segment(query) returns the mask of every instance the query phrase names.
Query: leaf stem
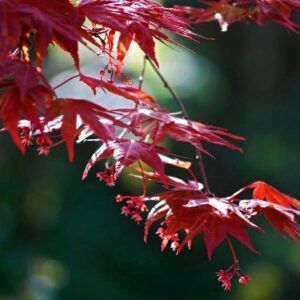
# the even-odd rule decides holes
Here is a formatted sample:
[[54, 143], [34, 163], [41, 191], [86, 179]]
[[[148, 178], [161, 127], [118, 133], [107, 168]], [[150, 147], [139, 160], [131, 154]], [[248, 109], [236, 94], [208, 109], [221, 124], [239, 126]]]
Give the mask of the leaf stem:
[[142, 90], [141, 89], [144, 81], [144, 79], [146, 68], [147, 56], [145, 55], [143, 59], [143, 63], [142, 68], [140, 75], [138, 79], [138, 89]]
[[[138, 79], [138, 89], [141, 90], [144, 80], [145, 73], [146, 69], [146, 60], [147, 62], [146, 54], [143, 59], [143, 63], [142, 68], [140, 75]], [[126, 133], [128, 129], [129, 128], [124, 128], [123, 130], [118, 137], [118, 138], [122, 138]]]
[[[191, 122], [190, 118], [183, 103], [179, 97], [177, 95], [173, 89], [165, 78], [151, 59], [147, 56], [145, 56], [145, 60], [147, 60], [150, 64], [153, 69], [162, 82], [165, 88], [169, 91], [177, 105], [181, 111], [183, 115], [184, 118], [189, 122]], [[202, 154], [200, 150], [196, 148], [196, 158], [202, 179], [204, 188], [206, 192], [208, 195], [212, 195], [211, 191], [210, 190], [208, 181], [204, 165], [203, 160]]]
[[52, 90], [56, 90], [57, 89], [68, 82], [80, 76], [81, 75], [78, 74], [74, 75], [68, 78], [56, 86], [52, 88], [54, 89]]
[[141, 171], [143, 184], [143, 196], [145, 197], [147, 194], [147, 186], [145, 174], [141, 163], [142, 162], [138, 161], [139, 167]]
[[238, 261], [235, 250], [234, 249], [231, 239], [227, 236], [227, 241], [229, 245], [229, 247], [233, 257], [234, 267], [235, 268], [238, 263]]

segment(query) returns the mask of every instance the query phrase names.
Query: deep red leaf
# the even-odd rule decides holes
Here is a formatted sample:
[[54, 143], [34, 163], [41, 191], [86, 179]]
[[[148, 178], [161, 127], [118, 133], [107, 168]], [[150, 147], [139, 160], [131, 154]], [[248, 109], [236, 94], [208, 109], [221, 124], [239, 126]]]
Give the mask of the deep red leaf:
[[18, 60], [13, 61], [8, 61], [4, 64], [0, 66], [0, 116], [3, 120], [5, 127], [10, 134], [16, 144], [23, 153], [25, 148], [19, 135], [18, 121], [20, 117], [25, 118], [31, 122], [34, 127], [42, 130], [43, 125], [39, 117], [39, 113], [45, 113], [47, 107], [51, 104], [53, 96], [53, 92], [46, 79], [29, 64]]
[[80, 76], [80, 80], [87, 84], [93, 91], [95, 95], [96, 93], [96, 89], [99, 88], [103, 89], [104, 91], [108, 91], [114, 94], [131, 100], [137, 104], [154, 106], [152, 105], [156, 103], [153, 98], [141, 90], [134, 87], [121, 84], [117, 84], [98, 79], [81, 74]]
[[208, 7], [199, 9], [191, 7], [184, 7], [183, 9], [194, 23], [200, 23], [214, 21], [218, 21], [223, 31], [227, 31], [227, 26], [236, 22], [253, 22], [263, 26], [267, 21], [271, 21], [287, 28], [292, 31], [299, 31], [299, 24], [292, 20], [293, 11], [294, 12], [300, 13], [300, 5], [298, 0], [280, 0], [272, 1], [232, 0], [216, 1], [198, 0]]
[[202, 142], [205, 142], [228, 147], [230, 149], [242, 151], [240, 147], [236, 146], [224, 138], [229, 138], [237, 140], [243, 140], [242, 137], [229, 133], [224, 129], [212, 126], [210, 126], [197, 122], [186, 120], [182, 118], [176, 117], [173, 115], [164, 111], [146, 109], [142, 108], [134, 111], [130, 114], [129, 114], [132, 125], [131, 126], [136, 128], [145, 119], [149, 123], [148, 126], [143, 126], [144, 135], [149, 135], [152, 139], [154, 143], [160, 143], [168, 136], [177, 141], [186, 142], [191, 144], [207, 154], [209, 154], [207, 150], [202, 146]]
[[262, 214], [275, 229], [281, 234], [285, 232], [296, 242], [300, 245], [299, 236], [300, 238], [300, 226], [297, 222], [295, 216], [299, 216], [300, 212], [297, 210], [287, 208], [283, 206], [272, 203], [266, 201], [256, 200], [244, 200], [239, 203], [241, 208], [246, 209], [250, 213], [254, 215], [258, 214]]
[[204, 195], [199, 195], [199, 192], [190, 190], [177, 190], [177, 191], [161, 193], [145, 199], [148, 200], [160, 201], [150, 212], [145, 227], [145, 237], [147, 236], [150, 225], [159, 219], [165, 217], [166, 233], [169, 237], [181, 229], [187, 233], [185, 238], [180, 244], [177, 252], [181, 251], [184, 245], [191, 242], [198, 234], [203, 233], [209, 259], [211, 259], [213, 251], [230, 235], [233, 236], [252, 251], [257, 253], [252, 244], [245, 228], [250, 227], [256, 229], [260, 228], [251, 222], [241, 211], [238, 206], [225, 199], [213, 198], [208, 198]]
[[160, 174], [162, 180], [164, 180], [165, 173], [164, 172], [164, 166], [157, 152], [159, 150], [153, 146], [153, 145], [138, 141], [131, 140], [125, 139], [118, 139], [102, 145], [93, 155], [89, 161], [87, 165], [83, 174], [83, 180], [87, 176], [90, 170], [95, 163], [113, 154], [115, 161], [115, 168], [116, 176], [117, 178], [124, 167], [127, 167], [138, 161], [142, 161]]
[[[117, 43], [123, 48], [119, 48], [118, 55], [120, 59], [119, 64], [123, 61], [130, 43], [131, 38], [136, 41], [144, 52], [157, 64], [154, 46], [154, 39], [156, 38], [161, 41], [175, 42], [160, 31], [166, 29], [171, 32], [185, 37], [192, 38], [193, 34], [190, 30], [187, 20], [183, 19], [182, 9], [166, 8], [157, 3], [149, 0], [141, 0], [137, 1], [133, 0], [81, 0], [77, 6], [81, 11], [88, 18], [94, 23], [108, 28], [121, 33], [121, 38], [122, 42]], [[127, 36], [126, 40], [122, 37]]]
[[126, 124], [123, 123], [115, 118], [116, 117], [104, 108], [94, 103], [80, 99], [57, 99], [52, 105], [48, 113], [47, 120], [52, 120], [62, 115], [63, 116], [62, 121], [61, 130], [62, 136], [66, 143], [68, 152], [69, 159], [71, 162], [74, 158], [74, 143], [75, 139], [83, 128], [81, 121], [87, 125], [91, 131], [103, 141], [105, 142], [115, 139], [115, 131], [111, 124], [125, 128]]

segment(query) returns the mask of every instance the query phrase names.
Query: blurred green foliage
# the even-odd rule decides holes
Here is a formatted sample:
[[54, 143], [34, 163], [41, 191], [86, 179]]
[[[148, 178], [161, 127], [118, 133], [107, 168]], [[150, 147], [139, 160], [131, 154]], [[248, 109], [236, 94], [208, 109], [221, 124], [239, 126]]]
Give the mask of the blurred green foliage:
[[[215, 272], [231, 264], [230, 254], [226, 244], [217, 250], [211, 263], [207, 261], [202, 238], [197, 238], [191, 251], [184, 250], [177, 258], [170, 250], [160, 254], [159, 241], [153, 230], [148, 242], [144, 245], [142, 225], [138, 226], [131, 220], [119, 215], [119, 205], [114, 203], [114, 194], [138, 194], [140, 190], [134, 180], [123, 176], [116, 189], [109, 189], [92, 175], [85, 182], [81, 182], [81, 174], [85, 163], [97, 145], [87, 144], [77, 146], [76, 162], [69, 165], [63, 145], [53, 150], [48, 157], [37, 157], [33, 149], [23, 157], [6, 135], [2, 133], [0, 155], [1, 176], [0, 181], [1, 196], [0, 209], [0, 300], [52, 300], [56, 299], [73, 300], [120, 299], [124, 300], [213, 299], [259, 300], [300, 299], [300, 250], [289, 240], [282, 239], [266, 224], [266, 233], [251, 233], [255, 246], [261, 251], [262, 257], [248, 252], [241, 244], [237, 247], [242, 269], [254, 279], [246, 286], [240, 286], [235, 282], [232, 293], [228, 294], [223, 291], [216, 279]], [[300, 148], [300, 103], [298, 97], [300, 90], [300, 37], [276, 26], [268, 25], [263, 28], [251, 25], [237, 25], [230, 27], [228, 33], [220, 33], [216, 23], [199, 27], [199, 33], [215, 37], [215, 41], [201, 41], [199, 45], [184, 42], [197, 53], [191, 54], [181, 49], [177, 52], [166, 47], [159, 50], [162, 71], [182, 98], [194, 120], [229, 128], [233, 132], [246, 137], [243, 155], [214, 147], [209, 149], [216, 155], [216, 160], [205, 158], [208, 174], [212, 188], [219, 195], [228, 195], [246, 184], [258, 179], [263, 180], [296, 197], [300, 197], [300, 166], [298, 159]], [[170, 109], [176, 110], [168, 94], [148, 68], [144, 88]], [[70, 67], [61, 53], [51, 49], [46, 70], [49, 77]], [[128, 58], [132, 68], [126, 71], [135, 79], [141, 66], [142, 58]], [[191, 155], [192, 150], [184, 145], [170, 145], [172, 149], [184, 155]], [[91, 63], [94, 68], [99, 68], [99, 62], [94, 59]]]

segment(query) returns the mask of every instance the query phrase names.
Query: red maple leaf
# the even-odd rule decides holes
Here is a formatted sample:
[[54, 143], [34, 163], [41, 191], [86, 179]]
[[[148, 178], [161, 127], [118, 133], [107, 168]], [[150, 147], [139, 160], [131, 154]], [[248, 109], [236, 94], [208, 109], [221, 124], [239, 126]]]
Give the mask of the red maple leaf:
[[18, 124], [20, 116], [21, 117], [28, 119], [35, 128], [42, 130], [43, 125], [39, 117], [39, 113], [45, 113], [47, 107], [51, 104], [53, 96], [53, 92], [47, 81], [42, 74], [38, 72], [29, 64], [20, 60], [8, 60], [6, 63], [0, 66], [0, 116], [4, 123], [6, 129], [22, 152], [24, 152], [25, 148], [20, 138]]
[[264, 182], [258, 181], [259, 182], [255, 182], [248, 186], [248, 188], [253, 188], [253, 198], [256, 199], [266, 200], [273, 203], [286, 207], [290, 208], [292, 206], [298, 209], [300, 209], [300, 203], [298, 200], [287, 195], [282, 193], [273, 187], [269, 185]]
[[[165, 186], [172, 187], [173, 190], [197, 190], [199, 191], [203, 189], [203, 185], [193, 180], [190, 180], [187, 182], [179, 178], [172, 176], [165, 175], [164, 182]], [[158, 173], [146, 172], [144, 169], [142, 175], [134, 174], [129, 174], [132, 176], [137, 178], [144, 179], [161, 183], [161, 177]], [[162, 158], [163, 163], [167, 163], [163, 160]], [[138, 169], [137, 170], [138, 172], [142, 172]], [[161, 159], [161, 155], [159, 155], [160, 157]]]
[[114, 160], [115, 160], [114, 167], [115, 178], [117, 178], [124, 167], [127, 167], [138, 161], [142, 161], [155, 170], [159, 173], [162, 181], [164, 181], [165, 174], [164, 169], [164, 165], [157, 152], [162, 152], [163, 149], [144, 142], [125, 139], [117, 139], [104, 144], [93, 154], [86, 167], [83, 174], [83, 179], [86, 178], [90, 170], [95, 163], [108, 157], [113, 156]]
[[132, 0], [81, 0], [77, 6], [86, 17], [95, 23], [121, 33], [118, 43], [118, 57], [122, 63], [132, 40], [136, 41], [142, 50], [158, 65], [155, 53], [155, 45], [154, 38], [164, 42], [174, 42], [170, 37], [163, 33], [161, 29], [165, 29], [176, 34], [186, 37], [192, 38], [193, 34], [190, 30], [187, 20], [184, 19], [181, 9], [169, 8], [164, 7], [159, 4], [149, 0], [142, 0], [138, 1]]
[[284, 206], [278, 205], [264, 201], [257, 200], [251, 199], [253, 200], [244, 200], [240, 202], [239, 206], [243, 209], [247, 210], [248, 213], [253, 215], [262, 214], [271, 225], [281, 234], [285, 232], [300, 246], [299, 236], [300, 238], [300, 226], [297, 222], [295, 216], [300, 216], [300, 211], [286, 208]]
[[74, 143], [75, 139], [85, 127], [82, 127], [82, 122], [87, 125], [89, 130], [99, 137], [99, 139], [105, 142], [115, 139], [115, 130], [114, 126], [118, 126], [124, 128], [128, 126], [120, 121], [108, 110], [94, 103], [85, 100], [77, 99], [57, 99], [52, 104], [48, 111], [46, 118], [48, 122], [53, 120], [56, 118], [62, 118], [61, 125], [61, 134], [66, 144], [70, 161], [74, 160]]
[[[131, 126], [136, 128], [139, 124], [143, 124], [143, 134], [150, 136], [155, 144], [163, 141], [167, 135], [176, 141], [186, 142], [191, 144], [200, 150], [208, 154], [208, 153], [201, 143], [205, 142], [228, 147], [230, 149], [242, 151], [240, 147], [236, 146], [224, 138], [229, 138], [239, 140], [244, 140], [242, 137], [232, 134], [221, 128], [207, 125], [197, 122], [187, 120], [177, 117], [165, 111], [152, 110], [143, 108], [130, 112], [128, 116], [132, 123]], [[142, 121], [145, 120], [148, 124], [146, 127]]]
[[[281, 234], [285, 232], [299, 244], [300, 226], [297, 222], [296, 217], [300, 215], [299, 210], [292, 209], [291, 205], [295, 206], [299, 205], [299, 201], [286, 195], [285, 195], [264, 183], [257, 182], [246, 187], [229, 197], [225, 198], [209, 197], [203, 192], [190, 185], [185, 187], [179, 181], [178, 189], [161, 193], [149, 197], [143, 197], [145, 202], [152, 201], [158, 202], [149, 212], [145, 226], [145, 239], [147, 238], [148, 232], [151, 225], [158, 220], [163, 219], [162, 225], [165, 225], [164, 234], [162, 241], [162, 251], [174, 235], [181, 231], [186, 233], [185, 238], [180, 242], [178, 241], [177, 253], [179, 253], [187, 243], [190, 249], [193, 238], [202, 233], [203, 233], [209, 259], [211, 259], [213, 252], [223, 241], [231, 236], [237, 239], [251, 250], [258, 253], [253, 247], [247, 232], [245, 228], [261, 229], [251, 220], [261, 213], [275, 229]], [[241, 200], [236, 197], [249, 188], [254, 188], [253, 199], [247, 200]], [[268, 192], [272, 191], [274, 193], [265, 195], [265, 191], [255, 189], [258, 187], [262, 190], [262, 186]], [[234, 273], [243, 278], [237, 272], [238, 268], [234, 265]], [[234, 251], [231, 242], [229, 242], [231, 250]], [[236, 264], [236, 254], [233, 252]], [[267, 201], [260, 199], [265, 197]], [[176, 184], [175, 180], [172, 184]]]
[[78, 47], [78, 42], [88, 45], [85, 41], [98, 45], [95, 41], [85, 30], [81, 28], [85, 18], [78, 9], [67, 0], [44, 1], [28, 0], [2, 0], [0, 6], [0, 24], [1, 29], [0, 42], [3, 46], [1, 56], [6, 57], [9, 51], [13, 51], [14, 49], [19, 47], [28, 52], [31, 46], [30, 36], [33, 32], [35, 35], [35, 52], [37, 67], [42, 68], [42, 61], [46, 54], [49, 44], [54, 42], [64, 50], [71, 54], [76, 68], [79, 68]]
[[7, 57], [9, 52], [18, 44], [19, 38], [22, 32], [21, 27], [16, 20], [18, 20], [18, 15], [16, 11], [16, 2], [8, 0], [4, 0], [0, 2], [0, 62], [4, 61]]
[[232, 197], [234, 197], [238, 196], [245, 191], [251, 189], [253, 190], [252, 198], [256, 200], [265, 200], [272, 203], [277, 204], [284, 207], [289, 208], [293, 207], [297, 209], [300, 209], [300, 201], [287, 195], [281, 192], [275, 188], [268, 184], [262, 181], [257, 181], [250, 184], [236, 192]]
[[292, 13], [295, 12], [300, 13], [300, 8], [299, 1], [295, 0], [278, 0], [262, 1], [258, 0], [254, 1], [250, 0], [233, 0], [215, 1], [199, 0], [199, 2], [203, 3], [208, 7], [199, 9], [191, 7], [184, 7], [183, 9], [190, 18], [193, 23], [200, 23], [214, 21], [218, 21], [223, 31], [226, 31], [228, 25], [237, 22], [253, 22], [262, 25], [269, 21], [274, 22], [287, 28], [292, 31], [298, 31], [299, 25], [292, 20]]
[[155, 221], [165, 216], [164, 224], [167, 226], [166, 231], [167, 236], [171, 236], [180, 230], [187, 232], [186, 236], [179, 246], [177, 252], [179, 253], [186, 244], [191, 242], [198, 234], [203, 233], [209, 259], [211, 259], [213, 253], [216, 247], [230, 235], [237, 239], [251, 250], [257, 252], [252, 245], [245, 227], [251, 227], [255, 229], [259, 229], [256, 225], [249, 221], [241, 212], [238, 206], [225, 199], [209, 197], [195, 193], [184, 191], [175, 191], [158, 194], [152, 198], [161, 201], [150, 211], [145, 228], [145, 236], [147, 236], [149, 226]]
[[130, 86], [122, 84], [118, 84], [109, 82], [91, 77], [81, 74], [80, 75], [80, 80], [89, 86], [96, 95], [96, 89], [99, 88], [103, 89], [105, 91], [111, 92], [111, 93], [125, 98], [131, 100], [137, 104], [141, 105], [142, 106], [147, 106], [151, 107], [155, 106], [156, 103], [154, 99], [143, 91], [137, 88]]

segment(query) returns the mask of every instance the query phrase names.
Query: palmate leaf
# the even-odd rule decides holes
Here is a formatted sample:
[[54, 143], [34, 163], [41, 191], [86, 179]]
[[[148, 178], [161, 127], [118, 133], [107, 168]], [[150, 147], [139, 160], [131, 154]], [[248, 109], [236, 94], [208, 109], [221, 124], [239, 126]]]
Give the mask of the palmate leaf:
[[66, 99], [60, 98], [53, 102], [47, 114], [46, 118], [47, 122], [52, 121], [53, 119], [62, 117], [61, 128], [61, 134], [66, 144], [68, 152], [69, 160], [73, 162], [74, 156], [74, 141], [83, 129], [81, 121], [88, 126], [89, 129], [101, 140], [105, 142], [115, 139], [115, 126], [118, 126], [122, 128], [127, 128], [126, 124], [118, 120], [115, 115], [103, 107], [91, 102], [81, 99]]
[[20, 60], [10, 60], [0, 66], [0, 117], [2, 118], [5, 127], [20, 150], [24, 152], [25, 148], [19, 135], [19, 130], [18, 126], [19, 118], [23, 117], [30, 121], [35, 128], [42, 130], [43, 125], [39, 117], [39, 113], [45, 113], [53, 98], [53, 92], [48, 82], [41, 73], [38, 72], [29, 64]]
[[[190, 180], [187, 182], [179, 178], [172, 176], [165, 175], [164, 182], [165, 186], [172, 187], [173, 190], [189, 190], [200, 191], [203, 189], [203, 185], [200, 183], [193, 180]], [[139, 175], [135, 173], [129, 174], [132, 176], [141, 179], [147, 179], [145, 180], [161, 183], [161, 176], [157, 173], [155, 173], [137, 169], [138, 173], [139, 172], [143, 174]], [[167, 162], [162, 161], [165, 163]]]
[[164, 165], [161, 159], [158, 154], [160, 152], [164, 152], [163, 148], [156, 147], [150, 144], [144, 142], [131, 140], [127, 139], [119, 139], [103, 144], [93, 155], [86, 166], [82, 177], [84, 180], [87, 176], [90, 170], [96, 162], [100, 161], [108, 157], [113, 156], [115, 163], [114, 170], [117, 178], [124, 167], [128, 167], [136, 162], [141, 161], [145, 163], [157, 172], [160, 176], [160, 180], [164, 181], [165, 174], [164, 169]]
[[289, 196], [281, 192], [270, 185], [262, 181], [257, 181], [253, 183], [252, 183], [247, 186], [236, 192], [233, 196], [237, 196], [243, 192], [249, 189], [253, 190], [253, 194], [252, 195], [253, 199], [263, 200], [289, 208], [293, 207], [297, 209], [300, 209], [300, 202], [296, 199]]
[[283, 206], [264, 201], [253, 199], [250, 200], [244, 200], [239, 203], [240, 207], [245, 210], [252, 214], [262, 214], [269, 223], [281, 234], [286, 233], [300, 246], [300, 240], [299, 242], [300, 232], [300, 224], [298, 224], [296, 220], [296, 216], [300, 216], [300, 210], [289, 209]]
[[[177, 250], [178, 254], [186, 244], [191, 242], [198, 234], [203, 233], [208, 257], [210, 260], [215, 249], [229, 235], [233, 236], [246, 246], [252, 251], [257, 252], [252, 245], [245, 227], [251, 227], [255, 229], [260, 229], [256, 225], [247, 219], [236, 205], [225, 199], [215, 198], [209, 198], [204, 195], [199, 195], [199, 193], [186, 193], [186, 191], [174, 191], [172, 192], [162, 193], [155, 196], [164, 203], [164, 215], [162, 215], [162, 211], [155, 206], [152, 210], [147, 220], [145, 228], [145, 235], [147, 235], [149, 226], [157, 219], [156, 210], [159, 214], [160, 218], [165, 217], [164, 223], [167, 227], [165, 233], [170, 237], [180, 230], [187, 232], [186, 236]], [[162, 205], [158, 203], [158, 208]]]
[[[86, 45], [85, 40], [97, 45], [96, 41], [81, 28], [85, 18], [76, 7], [75, 7], [67, 0], [44, 1], [30, 0], [2, 0], [0, 7], [0, 15], [4, 16], [0, 20], [1, 29], [0, 42], [3, 46], [1, 56], [5, 57], [15, 47], [19, 47], [18, 42], [20, 40], [26, 41], [30, 45], [30, 34], [35, 32], [35, 53], [37, 66], [41, 68], [43, 59], [47, 53], [47, 49], [50, 43], [54, 42], [71, 55], [74, 61], [75, 67], [79, 69], [78, 45], [78, 41]], [[29, 45], [24, 44], [29, 49]]]
[[249, 211], [253, 210], [253, 213], [263, 214], [264, 216], [269, 222], [279, 233], [283, 233], [284, 231], [298, 243], [300, 242], [297, 238], [300, 234], [300, 226], [297, 222], [295, 216], [300, 216], [300, 202], [296, 199], [289, 196], [279, 191], [273, 187], [261, 181], [257, 181], [247, 186], [236, 193], [235, 195], [238, 195], [248, 189], [253, 189], [252, 196], [253, 200], [245, 200], [240, 202], [240, 206], [247, 207]]
[[119, 77], [121, 73], [122, 69], [122, 66], [127, 53], [133, 40], [132, 34], [122, 33], [121, 33], [118, 39], [117, 46], [117, 61], [118, 61], [116, 73], [116, 77]]
[[137, 88], [128, 85], [122, 84], [118, 84], [109, 82], [95, 78], [80, 74], [80, 80], [89, 86], [96, 95], [97, 88], [101, 88], [103, 90], [122, 97], [128, 99], [132, 101], [137, 105], [153, 107], [157, 104], [154, 99], [143, 91]]
[[195, 24], [213, 21], [218, 21], [223, 31], [227, 30], [228, 25], [238, 22], [253, 22], [263, 26], [267, 21], [271, 21], [283, 26], [292, 31], [299, 31], [299, 24], [292, 20], [293, 13], [295, 12], [300, 13], [300, 5], [298, 0], [287, 0], [265, 1], [255, 0], [257, 1], [247, 0], [235, 0], [215, 1], [199, 0], [199, 2], [203, 3], [208, 7], [199, 9], [191, 7], [183, 7], [186, 13]]
[[97, 24], [121, 33], [118, 43], [118, 58], [122, 64], [132, 39], [136, 41], [145, 54], [146, 54], [158, 65], [155, 53], [155, 38], [161, 41], [174, 42], [171, 38], [161, 31], [164, 29], [181, 36], [192, 38], [193, 34], [190, 30], [187, 20], [183, 18], [181, 9], [168, 8], [164, 7], [157, 3], [149, 0], [141, 0], [137, 1], [133, 0], [82, 0], [76, 5], [80, 10], [92, 23]]
[[[295, 207], [299, 205], [299, 201], [286, 195], [285, 195], [264, 183], [257, 182], [239, 191], [231, 196], [226, 198], [209, 197], [203, 192], [195, 191], [191, 186], [190, 190], [184, 189], [179, 189], [161, 193], [148, 197], [144, 198], [145, 203], [152, 201], [158, 202], [149, 212], [145, 226], [145, 239], [146, 239], [151, 225], [162, 218], [164, 227], [165, 225], [162, 250], [171, 238], [180, 231], [186, 232], [186, 236], [178, 245], [176, 250], [178, 254], [187, 243], [190, 247], [193, 239], [198, 235], [203, 233], [208, 256], [210, 260], [214, 251], [226, 238], [233, 236], [252, 251], [257, 253], [253, 246], [246, 230], [247, 227], [259, 230], [261, 229], [251, 220], [261, 213], [275, 229], [281, 234], [286, 233], [299, 244], [300, 230], [300, 226], [297, 222], [296, 217], [300, 215], [300, 210], [290, 208], [290, 198]], [[254, 188], [253, 199], [247, 200], [240, 200], [236, 197], [249, 188]], [[267, 192], [276, 190], [275, 194], [270, 195], [256, 189], [264, 187]], [[280, 197], [282, 201], [277, 200]], [[281, 205], [277, 203], [281, 201]], [[177, 185], [180, 187], [181, 183]]]
[[259, 199], [266, 200], [273, 203], [289, 208], [293, 206], [297, 209], [300, 209], [300, 202], [296, 199], [289, 196], [278, 191], [278, 190], [271, 186], [263, 182], [259, 181], [252, 183], [249, 187], [249, 188], [253, 188], [253, 198], [255, 199]]
[[197, 122], [186, 120], [182, 118], [176, 117], [170, 113], [163, 111], [140, 108], [140, 109], [130, 112], [129, 112], [128, 116], [132, 123], [131, 127], [138, 127], [138, 124], [143, 124], [144, 119], [148, 124], [147, 126], [143, 126], [142, 130], [144, 135], [149, 135], [155, 144], [163, 141], [167, 136], [177, 141], [190, 143], [191, 144], [200, 150], [210, 155], [204, 147], [203, 148], [202, 142], [210, 143], [227, 147], [233, 150], [243, 151], [242, 149], [228, 141], [226, 138], [237, 140], [244, 140], [242, 137], [232, 134], [221, 128], [207, 125]]
[[16, 11], [16, 2], [8, 0], [4, 1], [4, 0], [0, 2], [0, 62], [4, 61], [7, 57], [8, 53], [16, 46], [19, 40], [21, 33], [21, 27], [17, 21], [18, 15]]

